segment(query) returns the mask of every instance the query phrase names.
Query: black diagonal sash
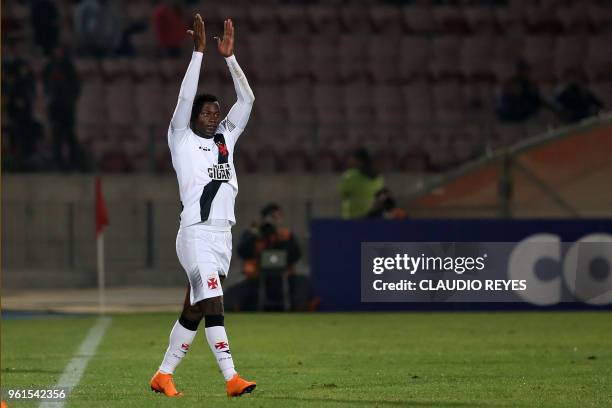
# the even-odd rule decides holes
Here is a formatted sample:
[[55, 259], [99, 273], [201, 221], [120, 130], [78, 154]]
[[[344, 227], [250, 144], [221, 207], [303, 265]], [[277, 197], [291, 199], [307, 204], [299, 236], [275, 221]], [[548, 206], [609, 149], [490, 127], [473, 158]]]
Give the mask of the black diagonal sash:
[[[205, 221], [209, 218], [212, 202], [218, 191], [222, 183], [228, 182], [226, 180], [212, 180], [207, 184], [205, 185], [200, 199], [200, 209], [201, 221]], [[228, 163], [228, 159], [229, 153], [224, 138], [223, 134], [215, 134], [214, 139], [213, 139], [218, 148], [218, 164]]]

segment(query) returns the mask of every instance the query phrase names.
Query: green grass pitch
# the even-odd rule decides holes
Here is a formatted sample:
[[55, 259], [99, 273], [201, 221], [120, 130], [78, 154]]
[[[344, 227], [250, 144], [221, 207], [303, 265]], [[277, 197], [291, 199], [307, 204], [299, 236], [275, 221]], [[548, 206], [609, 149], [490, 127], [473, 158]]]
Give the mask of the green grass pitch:
[[[150, 391], [148, 383], [166, 348], [169, 331], [176, 318], [175, 314], [116, 315], [66, 407], [347, 407], [612, 407], [612, 312], [524, 312], [520, 313], [267, 314], [228, 314], [226, 322], [234, 360], [240, 373], [259, 382], [253, 394], [229, 401], [225, 396], [225, 387], [201, 330], [175, 376], [177, 385], [186, 397], [171, 400]], [[2, 387], [7, 388], [39, 388], [53, 385], [97, 317], [67, 317], [48, 319], [3, 320], [1, 336]], [[9, 407], [38, 406], [33, 403], [9, 402]]]

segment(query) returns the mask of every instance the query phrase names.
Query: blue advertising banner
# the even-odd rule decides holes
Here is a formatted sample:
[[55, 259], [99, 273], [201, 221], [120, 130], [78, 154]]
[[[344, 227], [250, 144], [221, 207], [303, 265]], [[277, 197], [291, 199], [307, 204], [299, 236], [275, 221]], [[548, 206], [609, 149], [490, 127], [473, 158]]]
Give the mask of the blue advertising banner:
[[[544, 308], [567, 309], [612, 309], [612, 219], [572, 220], [412, 220], [402, 221], [364, 220], [352, 221], [329, 219], [311, 221], [311, 269], [314, 291], [321, 300], [321, 311], [429, 310], [528, 309]], [[495, 259], [494, 282], [503, 289], [491, 297], [477, 296], [472, 284], [471, 291], [448, 293], [448, 284], [442, 297], [402, 289], [394, 283], [403, 282], [407, 288], [409, 279], [424, 278], [424, 273], [397, 275], [403, 271], [394, 270], [383, 274], [379, 271], [371, 271], [376, 254], [386, 254], [392, 268], [392, 258], [403, 256], [405, 260], [423, 258], [423, 243], [435, 243], [446, 250], [453, 248], [455, 257], [477, 242], [487, 248], [501, 248]], [[427, 283], [429, 289], [449, 282], [447, 273], [442, 283], [442, 275], [436, 276], [429, 272]], [[464, 281], [471, 282], [470, 275], [450, 273]], [[384, 279], [393, 276], [390, 287]], [[452, 284], [453, 290], [462, 289], [461, 285]], [[487, 270], [480, 272], [481, 277], [486, 277]]]

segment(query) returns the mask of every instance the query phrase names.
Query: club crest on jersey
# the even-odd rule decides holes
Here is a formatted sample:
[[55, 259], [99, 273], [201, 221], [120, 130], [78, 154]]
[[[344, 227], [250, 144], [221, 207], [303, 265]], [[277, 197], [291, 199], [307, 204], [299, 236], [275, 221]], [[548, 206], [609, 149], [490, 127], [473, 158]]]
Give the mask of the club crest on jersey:
[[232, 176], [231, 167], [229, 163], [221, 163], [219, 164], [215, 164], [211, 167], [208, 168], [208, 175], [212, 180], [227, 181], [231, 180]]
[[214, 277], [211, 277], [207, 278], [207, 284], [208, 288], [212, 290], [217, 289], [218, 285], [218, 281], [216, 277], [212, 276]]
[[225, 144], [221, 142], [218, 142], [216, 143], [220, 154], [224, 156], [228, 156], [228, 150]]

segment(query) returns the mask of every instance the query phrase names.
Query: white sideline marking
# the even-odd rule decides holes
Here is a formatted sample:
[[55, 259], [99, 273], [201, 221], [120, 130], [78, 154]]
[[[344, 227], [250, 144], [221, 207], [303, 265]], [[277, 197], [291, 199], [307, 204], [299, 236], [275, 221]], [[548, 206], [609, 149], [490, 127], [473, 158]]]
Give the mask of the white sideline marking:
[[[90, 329], [86, 337], [80, 345], [79, 349], [66, 366], [55, 387], [68, 388], [69, 393], [78, 385], [90, 359], [95, 355], [96, 350], [106, 331], [111, 321], [111, 317], [99, 317], [95, 324]], [[38, 408], [63, 408], [67, 401], [67, 397], [64, 401], [43, 401]]]

